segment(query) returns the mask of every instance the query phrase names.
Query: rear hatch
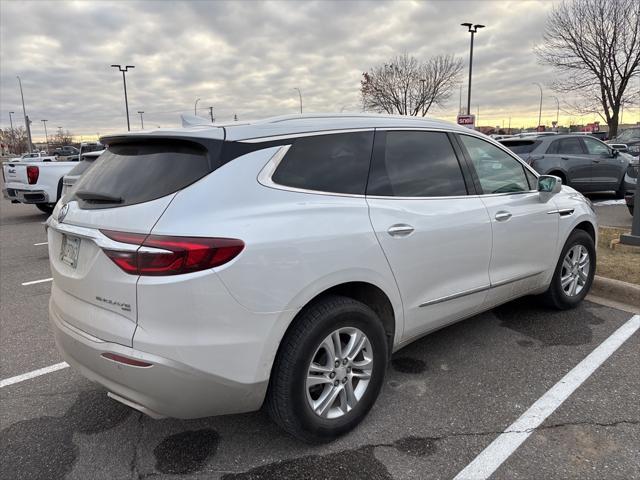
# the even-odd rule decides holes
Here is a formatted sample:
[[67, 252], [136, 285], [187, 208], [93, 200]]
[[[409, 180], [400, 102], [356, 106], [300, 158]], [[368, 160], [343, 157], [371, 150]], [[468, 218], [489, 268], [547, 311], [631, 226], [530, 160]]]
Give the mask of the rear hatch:
[[54, 314], [70, 326], [103, 340], [130, 346], [136, 326], [137, 316], [136, 294], [137, 272], [126, 265], [127, 259], [135, 259], [140, 245], [171, 202], [177, 192], [205, 176], [216, 168], [222, 141], [216, 139], [204, 142], [182, 139], [168, 139], [129, 137], [122, 137], [110, 144], [110, 148], [80, 178], [56, 208], [48, 223], [49, 254], [53, 279], [51, 308]]

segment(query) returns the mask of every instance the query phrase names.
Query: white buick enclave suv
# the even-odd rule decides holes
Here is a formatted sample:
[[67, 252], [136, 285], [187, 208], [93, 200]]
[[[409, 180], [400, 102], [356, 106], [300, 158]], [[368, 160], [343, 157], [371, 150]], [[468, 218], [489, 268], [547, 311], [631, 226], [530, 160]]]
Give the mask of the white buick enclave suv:
[[405, 117], [335, 115], [280, 117], [252, 123], [137, 132], [103, 138], [109, 148], [61, 200], [47, 223], [53, 284], [49, 309], [57, 344], [64, 358], [85, 376], [105, 386], [111, 397], [149, 415], [188, 418], [252, 411], [265, 405], [276, 424], [305, 441], [326, 441], [348, 431], [361, 421], [378, 397], [391, 353], [432, 331], [524, 295], [536, 294], [556, 308], [573, 308], [587, 295], [595, 270], [596, 219], [588, 200], [553, 176], [540, 176], [503, 146], [483, 135], [445, 122]]

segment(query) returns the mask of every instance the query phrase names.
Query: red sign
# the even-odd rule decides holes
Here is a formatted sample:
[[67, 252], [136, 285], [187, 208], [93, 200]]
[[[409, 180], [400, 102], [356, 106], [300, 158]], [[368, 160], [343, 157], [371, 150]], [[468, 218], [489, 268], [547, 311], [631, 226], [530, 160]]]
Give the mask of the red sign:
[[469, 127], [473, 128], [475, 125], [475, 115], [458, 115], [457, 118], [457, 123], [460, 125]]

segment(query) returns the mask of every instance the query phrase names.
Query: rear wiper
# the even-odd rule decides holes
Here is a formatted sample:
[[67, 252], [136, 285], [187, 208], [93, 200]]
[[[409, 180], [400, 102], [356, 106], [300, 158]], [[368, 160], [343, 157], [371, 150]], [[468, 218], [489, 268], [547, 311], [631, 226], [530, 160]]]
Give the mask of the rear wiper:
[[116, 204], [124, 202], [123, 201], [122, 197], [118, 197], [111, 195], [103, 193], [87, 191], [88, 190], [79, 190], [74, 194], [79, 198], [88, 202], [95, 203], [112, 203]]

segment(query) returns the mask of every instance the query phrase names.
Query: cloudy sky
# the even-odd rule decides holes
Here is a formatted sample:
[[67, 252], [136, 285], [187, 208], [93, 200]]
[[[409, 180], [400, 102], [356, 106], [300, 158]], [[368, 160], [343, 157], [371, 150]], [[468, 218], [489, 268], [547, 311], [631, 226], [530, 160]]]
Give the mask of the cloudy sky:
[[[126, 128], [121, 74], [109, 66], [114, 63], [136, 65], [126, 76], [132, 128], [140, 128], [139, 110], [144, 111], [145, 128], [178, 125], [180, 113], [193, 113], [194, 102], [199, 97], [198, 114], [206, 116], [212, 104], [218, 121], [230, 121], [235, 113], [240, 120], [297, 112], [299, 99], [294, 87], [302, 89], [304, 112], [360, 111], [359, 82], [363, 71], [404, 51], [421, 59], [440, 54], [453, 54], [465, 60], [463, 76], [465, 90], [470, 35], [459, 24], [466, 21], [488, 25], [475, 37], [472, 111], [479, 109], [481, 125], [507, 125], [512, 116], [512, 126], [533, 125], [537, 122], [539, 91], [531, 82], [549, 83], [552, 73], [537, 64], [531, 50], [540, 41], [546, 15], [554, 2], [430, 1], [319, 2], [195, 1], [146, 1], [136, 2], [34, 2], [0, 1], [1, 34], [0, 59], [0, 127], [9, 127], [9, 111], [15, 111], [14, 123], [24, 125], [16, 74], [22, 77], [27, 112], [31, 119], [34, 140], [44, 136], [41, 119], [48, 119], [49, 133], [60, 126], [78, 136], [89, 137]], [[447, 107], [431, 111], [429, 115], [453, 120], [458, 109], [459, 91], [455, 92]], [[555, 120], [556, 104], [549, 89], [543, 102], [543, 121]], [[594, 120], [561, 114], [562, 123]]]

